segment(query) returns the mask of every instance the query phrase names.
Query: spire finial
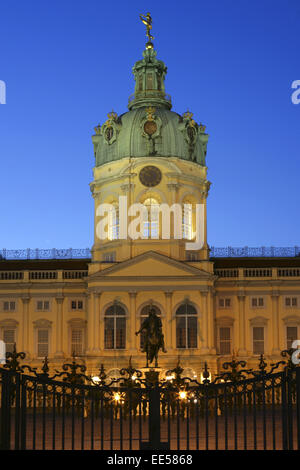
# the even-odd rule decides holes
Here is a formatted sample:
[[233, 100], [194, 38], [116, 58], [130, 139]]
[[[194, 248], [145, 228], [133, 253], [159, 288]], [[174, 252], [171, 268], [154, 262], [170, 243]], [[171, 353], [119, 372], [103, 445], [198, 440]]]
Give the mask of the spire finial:
[[146, 15], [140, 14], [140, 19], [146, 27], [146, 35], [148, 39], [148, 41], [146, 44], [146, 49], [150, 49], [151, 47], [153, 50], [153, 45], [152, 41], [154, 38], [155, 37], [150, 34], [150, 30], [152, 29], [152, 18], [149, 12]]

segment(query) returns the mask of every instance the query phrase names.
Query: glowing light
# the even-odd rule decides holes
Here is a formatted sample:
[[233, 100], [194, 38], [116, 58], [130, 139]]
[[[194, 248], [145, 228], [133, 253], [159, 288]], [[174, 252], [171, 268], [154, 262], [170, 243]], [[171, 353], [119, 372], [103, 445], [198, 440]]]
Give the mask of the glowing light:
[[186, 399], [187, 395], [188, 394], [184, 391], [180, 391], [179, 394], [179, 398], [183, 400]]
[[97, 384], [98, 383], [100, 382], [100, 378], [97, 376], [93, 376], [92, 379], [93, 382]]
[[175, 378], [174, 375], [168, 375], [170, 376], [166, 376], [166, 380], [170, 380], [170, 381], [174, 379]]
[[135, 381], [137, 377], [134, 375], [131, 377], [133, 381]]
[[121, 400], [121, 396], [117, 391], [114, 395], [114, 399], [117, 403], [118, 402]]

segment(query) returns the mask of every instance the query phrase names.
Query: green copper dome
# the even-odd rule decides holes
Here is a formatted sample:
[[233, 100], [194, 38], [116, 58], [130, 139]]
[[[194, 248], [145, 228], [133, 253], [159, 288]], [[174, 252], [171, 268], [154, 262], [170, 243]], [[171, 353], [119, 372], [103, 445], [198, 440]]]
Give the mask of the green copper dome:
[[192, 161], [205, 166], [206, 148], [208, 137], [202, 124], [198, 125], [193, 119], [193, 114], [188, 111], [182, 115], [171, 111], [171, 99], [165, 92], [164, 80], [167, 70], [164, 62], [156, 59], [156, 52], [152, 47], [148, 47], [143, 53], [143, 59], [135, 63], [133, 70], [135, 81], [135, 92], [129, 99], [129, 111], [119, 116], [113, 111], [108, 114], [108, 119], [102, 126], [98, 125], [95, 129], [96, 134], [92, 136], [97, 166], [126, 157], [174, 157]]

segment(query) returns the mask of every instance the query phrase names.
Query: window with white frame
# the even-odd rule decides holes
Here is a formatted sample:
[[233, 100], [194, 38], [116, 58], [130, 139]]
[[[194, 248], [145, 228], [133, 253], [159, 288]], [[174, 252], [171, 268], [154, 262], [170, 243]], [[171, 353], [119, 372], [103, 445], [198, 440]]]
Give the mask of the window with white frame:
[[3, 301], [3, 311], [7, 312], [8, 311], [15, 311], [16, 309], [16, 302], [14, 301], [10, 301], [7, 300]]
[[181, 349], [197, 348], [197, 312], [194, 306], [187, 302], [180, 305], [176, 311], [176, 348]]
[[71, 328], [71, 354], [75, 354], [75, 356], [79, 356], [83, 355], [84, 347], [84, 342], [83, 340], [84, 336], [84, 332], [82, 328], [78, 328], [75, 327]]
[[264, 354], [265, 348], [265, 327], [263, 326], [253, 326], [252, 329], [253, 349], [253, 354], [257, 355]]
[[287, 349], [290, 349], [292, 346], [293, 341], [299, 339], [298, 336], [298, 326], [295, 326], [289, 325], [287, 326], [286, 327], [286, 345]]
[[71, 310], [83, 310], [83, 300], [71, 300]]
[[49, 355], [49, 329], [47, 328], [38, 328], [37, 331], [37, 356], [40, 358], [44, 358], [44, 357]]
[[219, 298], [219, 307], [222, 308], [229, 308], [231, 305], [231, 299], [229, 298]]
[[125, 310], [122, 306], [117, 303], [115, 303], [106, 309], [105, 314], [105, 320], [104, 337], [105, 349], [125, 349], [126, 345], [126, 315]]
[[285, 307], [297, 307], [298, 303], [298, 298], [296, 297], [285, 297]]
[[224, 355], [229, 355], [231, 354], [232, 346], [232, 328], [229, 326], [219, 326], [218, 331], [219, 343], [218, 341], [219, 347], [219, 354]]
[[154, 197], [148, 197], [143, 203], [147, 210], [146, 215], [147, 213], [147, 219], [145, 218], [143, 222], [143, 234], [144, 238], [150, 238], [159, 239], [159, 203]]
[[264, 298], [262, 297], [252, 297], [251, 300], [251, 306], [255, 308], [258, 307], [264, 307]]
[[4, 342], [6, 346], [6, 352], [13, 352], [15, 341], [16, 343], [16, 330], [15, 328], [5, 327], [3, 329], [2, 337]]
[[48, 300], [38, 300], [36, 306], [37, 310], [40, 311], [49, 311], [50, 309], [50, 301]]

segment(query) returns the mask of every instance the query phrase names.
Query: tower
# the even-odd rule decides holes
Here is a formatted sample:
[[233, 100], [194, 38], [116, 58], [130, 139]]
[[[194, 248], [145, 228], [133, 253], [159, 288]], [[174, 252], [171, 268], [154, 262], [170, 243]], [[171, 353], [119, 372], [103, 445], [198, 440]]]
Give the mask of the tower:
[[208, 360], [215, 354], [213, 321], [213, 289], [214, 281], [213, 264], [209, 259], [206, 225], [206, 202], [210, 184], [207, 179], [206, 150], [208, 138], [204, 125], [196, 123], [190, 110], [180, 114], [172, 111], [171, 97], [165, 91], [166, 64], [158, 58], [148, 29], [148, 38], [142, 59], [135, 63], [133, 69], [135, 88], [128, 102], [128, 111], [120, 115], [111, 110], [102, 126], [98, 125], [92, 138], [95, 157], [94, 178], [90, 188], [95, 201], [94, 222], [94, 241], [87, 283], [88, 311], [87, 354], [96, 367], [100, 355], [106, 365], [113, 369], [125, 363], [130, 354], [138, 367], [144, 366], [141, 351], [141, 339], [135, 335], [151, 307], [161, 319], [168, 354], [162, 355], [159, 361], [167, 370], [176, 361], [179, 352], [184, 361], [196, 370], [200, 368], [199, 355]]
[[[178, 260], [208, 260], [208, 252], [206, 222], [206, 202], [210, 184], [207, 180], [206, 149], [208, 138], [204, 125], [196, 123], [191, 112], [187, 111], [181, 115], [171, 110], [172, 106], [171, 97], [165, 93], [165, 79], [167, 68], [163, 61], [157, 59], [157, 54], [148, 34], [149, 40], [143, 53], [143, 59], [136, 62], [133, 68], [135, 83], [135, 89], [128, 102], [128, 111], [120, 115], [113, 111], [109, 113], [104, 124], [96, 126], [93, 138], [95, 159], [94, 178], [91, 189], [95, 202], [93, 259], [95, 271], [97, 263], [114, 261], [121, 262], [148, 251], [152, 250]], [[181, 226], [175, 230], [175, 216], [171, 209], [171, 227], [170, 238], [164, 237], [162, 233], [163, 221], [161, 212], [155, 213], [155, 208], [163, 204], [171, 208], [173, 204], [181, 205]], [[202, 248], [188, 252], [186, 242], [196, 237], [196, 204], [201, 204], [203, 208], [202, 218], [203, 244]], [[133, 203], [145, 206], [140, 225], [134, 224], [141, 236], [134, 238], [127, 232], [134, 215], [138, 215], [137, 208], [129, 210]], [[105, 239], [98, 236], [101, 226], [105, 231]], [[104, 218], [105, 211], [107, 224], [104, 229]], [[178, 231], [182, 237], [178, 239]], [[98, 225], [102, 219], [102, 226]]]

